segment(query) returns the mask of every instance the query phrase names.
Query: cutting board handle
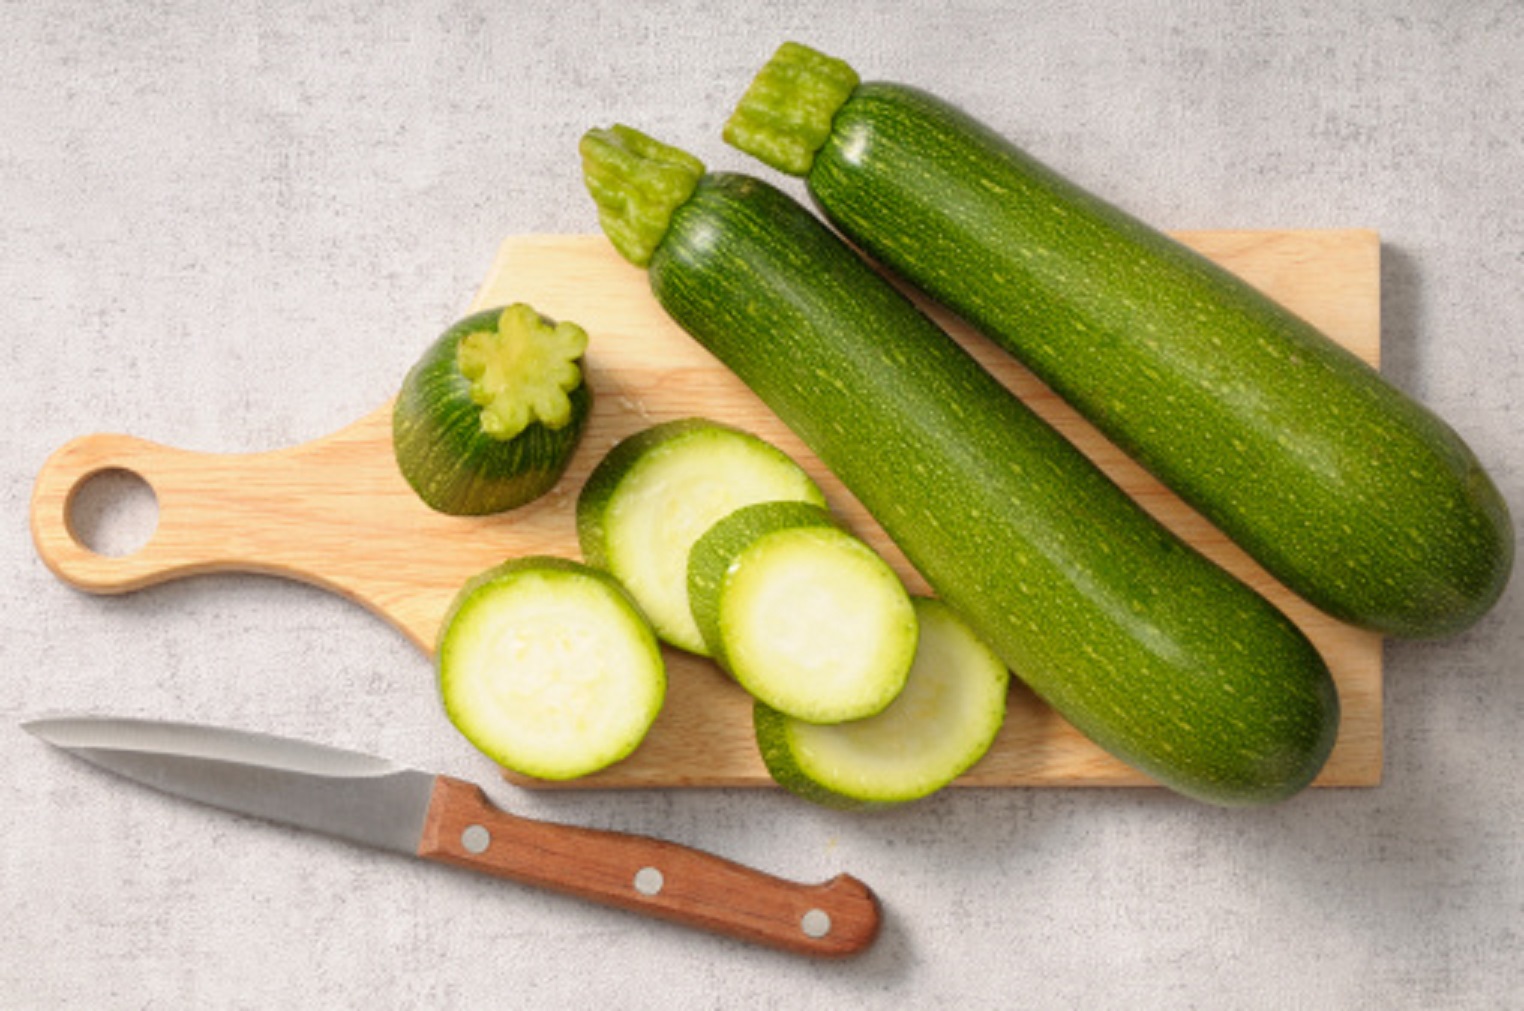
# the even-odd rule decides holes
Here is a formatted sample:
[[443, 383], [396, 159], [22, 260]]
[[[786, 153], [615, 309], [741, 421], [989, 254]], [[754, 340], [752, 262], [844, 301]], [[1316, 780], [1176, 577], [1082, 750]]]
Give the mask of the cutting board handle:
[[[94, 433], [68, 442], [48, 458], [35, 481], [31, 503], [31, 531], [41, 560], [64, 582], [92, 593], [123, 593], [185, 575], [228, 568], [250, 560], [239, 531], [230, 522], [206, 523], [218, 514], [222, 489], [238, 487], [225, 457], [179, 450], [127, 435]], [[145, 544], [127, 555], [99, 554], [84, 541], [74, 514], [79, 492], [94, 477], [113, 472], [126, 472], [142, 480], [153, 492], [158, 508], [157, 526]]]
[[[125, 434], [92, 434], [68, 442], [46, 459], [36, 479], [31, 502], [31, 530], [38, 555], [62, 582], [92, 594], [121, 594], [187, 576], [223, 572], [268, 574], [316, 585], [365, 606], [396, 626], [425, 652], [431, 651], [441, 616], [462, 582], [470, 575], [515, 554], [550, 553], [570, 534], [569, 521], [554, 522], [565, 510], [522, 509], [506, 520], [450, 517], [428, 510], [402, 477], [391, 449], [391, 400], [349, 425], [315, 440], [264, 452], [223, 454], [177, 449]], [[151, 490], [157, 502], [157, 524], [144, 545], [129, 554], [111, 555], [92, 549], [81, 527], [80, 492], [95, 476], [114, 471], [136, 476]]]
[[[391, 400], [349, 425], [312, 441], [262, 452], [219, 454], [172, 448], [125, 434], [92, 434], [68, 442], [46, 459], [36, 479], [31, 502], [31, 530], [38, 555], [62, 582], [89, 593], [120, 594], [191, 575], [232, 572], [272, 575], [316, 585], [365, 606], [392, 623], [425, 651], [430, 651], [443, 612], [465, 578], [514, 555], [557, 552], [575, 534], [566, 510], [553, 501], [519, 510], [504, 518], [447, 517], [426, 507], [401, 476], [392, 451]], [[151, 490], [157, 502], [157, 525], [140, 549], [120, 556], [92, 550], [80, 492], [95, 476], [114, 471], [136, 476]]]
[[[68, 442], [47, 459], [35, 480], [31, 506], [31, 527], [35, 546], [44, 563], [65, 583], [90, 593], [119, 594], [190, 575], [226, 571], [265, 573], [316, 584], [375, 606], [333, 560], [364, 553], [367, 539], [355, 521], [385, 489], [403, 485], [389, 453], [371, 453], [355, 463], [349, 447], [357, 438], [375, 440], [374, 430], [389, 433], [389, 409], [385, 407], [361, 421], [323, 439], [274, 451], [234, 454], [215, 454], [173, 448], [124, 434], [90, 434]], [[157, 502], [157, 524], [144, 546], [128, 554], [110, 555], [93, 550], [84, 540], [74, 514], [79, 492], [95, 475], [123, 471], [144, 481]]]

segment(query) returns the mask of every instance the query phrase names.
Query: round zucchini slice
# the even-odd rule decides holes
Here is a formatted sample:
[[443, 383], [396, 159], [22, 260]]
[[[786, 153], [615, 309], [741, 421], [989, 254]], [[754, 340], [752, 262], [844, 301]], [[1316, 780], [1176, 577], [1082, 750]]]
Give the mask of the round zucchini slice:
[[788, 716], [758, 701], [754, 706], [754, 729], [759, 749], [770, 774], [783, 788], [821, 805], [846, 809], [891, 806], [923, 798], [950, 784], [987, 753], [1004, 721], [1010, 676], [1003, 662], [946, 603], [931, 598], [912, 598], [920, 628], [915, 657], [904, 689], [883, 712], [865, 719], [828, 726], [814, 725]]
[[538, 779], [563, 780], [587, 775], [626, 757], [640, 744], [664, 704], [666, 673], [657, 638], [635, 603], [610, 575], [570, 560], [534, 555], [499, 565], [470, 580], [459, 592], [443, 624], [436, 657], [442, 701], [452, 723], [478, 749], [504, 767]]
[[814, 723], [831, 723], [864, 718], [885, 709], [903, 688], [916, 650], [917, 623], [911, 600], [897, 574], [867, 544], [840, 526], [826, 510], [807, 503], [773, 502], [744, 507], [714, 525], [693, 547], [689, 568], [689, 594], [696, 622], [716, 662], [754, 697], [795, 718]]

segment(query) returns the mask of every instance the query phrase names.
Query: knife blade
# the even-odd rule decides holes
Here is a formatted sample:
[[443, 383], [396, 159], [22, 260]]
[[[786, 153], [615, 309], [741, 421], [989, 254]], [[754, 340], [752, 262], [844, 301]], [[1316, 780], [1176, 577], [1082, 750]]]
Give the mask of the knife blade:
[[553, 823], [514, 815], [494, 805], [475, 783], [392, 764], [387, 759], [299, 740], [208, 725], [98, 716], [69, 716], [31, 720], [22, 726], [33, 735], [84, 760], [159, 791], [227, 810], [526, 884], [795, 953], [829, 957], [853, 955], [870, 946], [878, 933], [881, 908], [872, 890], [845, 873], [820, 884], [799, 884], [681, 844], [646, 836]]

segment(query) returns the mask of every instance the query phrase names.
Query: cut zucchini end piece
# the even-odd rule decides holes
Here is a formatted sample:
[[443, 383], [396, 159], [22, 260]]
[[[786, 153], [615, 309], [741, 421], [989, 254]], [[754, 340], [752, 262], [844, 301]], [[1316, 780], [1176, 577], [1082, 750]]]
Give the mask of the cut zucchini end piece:
[[[486, 515], [524, 506], [549, 491], [565, 471], [582, 437], [594, 397], [575, 360], [586, 343], [586, 334], [573, 324], [547, 321], [523, 305], [474, 313], [456, 322], [434, 341], [406, 375], [392, 410], [393, 454], [401, 475], [421, 500], [433, 510], [450, 515]], [[493, 432], [487, 417], [504, 413], [481, 405], [494, 393], [513, 398], [504, 377], [517, 376], [518, 387], [535, 393], [528, 400], [527, 423], [508, 438], [506, 426]], [[528, 347], [503, 355], [523, 334], [529, 330]], [[553, 369], [541, 368], [547, 356], [562, 363]], [[478, 391], [467, 371], [479, 372]], [[538, 361], [533, 368], [523, 368], [525, 357]], [[547, 337], [541, 349], [536, 331]], [[506, 346], [501, 336], [513, 334]]]
[[913, 599], [921, 630], [915, 660], [903, 691], [882, 713], [863, 720], [829, 726], [813, 725], [790, 717], [759, 702], [754, 706], [754, 728], [761, 755], [774, 780], [794, 794], [824, 806], [849, 809], [893, 806], [924, 798], [952, 783], [988, 752], [1005, 718], [1010, 676], [1007, 667], [952, 609], [940, 601], [918, 597]]
[[437, 655], [440, 694], [449, 719], [477, 749], [506, 768], [539, 779], [562, 780], [588, 775], [627, 756], [641, 743], [663, 705], [666, 687], [665, 667], [656, 637], [632, 600], [609, 575], [568, 560], [533, 556], [503, 564], [473, 579], [460, 592], [443, 625]]
[[859, 84], [859, 76], [848, 64], [796, 42], [784, 42], [756, 76], [723, 127], [723, 138], [727, 143], [778, 170], [796, 176], [808, 175], [816, 153], [828, 138], [835, 115]]
[[571, 422], [574, 408], [568, 394], [583, 382], [580, 361], [588, 346], [587, 333], [574, 323], [548, 320], [525, 303], [515, 303], [500, 310], [495, 328], [474, 330], [463, 335], [456, 347], [457, 367], [470, 385], [472, 400], [480, 406], [480, 428], [486, 435], [499, 440], [513, 439], [535, 421], [554, 431]]
[[757, 538], [730, 563], [718, 591], [716, 619], [724, 666], [751, 695], [783, 713], [811, 723], [834, 723], [865, 718], [885, 709], [903, 689], [916, 649], [918, 627], [912, 603], [897, 575], [866, 543], [832, 524], [779, 529]]
[[646, 266], [665, 235], [673, 212], [691, 196], [706, 168], [702, 162], [690, 154], [627, 126], [617, 124], [609, 128], [588, 130], [579, 141], [585, 186], [597, 206], [601, 227], [619, 253], [636, 266]]
[[692, 546], [711, 526], [735, 510], [760, 501], [797, 500], [824, 506], [824, 495], [799, 465], [771, 444], [748, 432], [702, 418], [685, 418], [650, 427], [623, 440], [599, 463], [578, 497], [577, 531], [584, 558], [614, 575], [639, 604], [665, 643], [705, 657], [711, 651], [692, 614], [688, 583], [688, 563]]

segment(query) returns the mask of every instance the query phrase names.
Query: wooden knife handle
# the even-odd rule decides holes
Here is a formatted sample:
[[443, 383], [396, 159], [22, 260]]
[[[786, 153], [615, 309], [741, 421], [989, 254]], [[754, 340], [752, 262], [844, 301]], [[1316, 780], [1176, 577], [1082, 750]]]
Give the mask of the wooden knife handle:
[[870, 889], [855, 878], [842, 874], [822, 884], [806, 885], [781, 879], [704, 852], [649, 837], [547, 823], [511, 815], [494, 806], [476, 785], [440, 775], [436, 782], [419, 851], [420, 857], [560, 892], [800, 954], [839, 958], [858, 953], [874, 942], [880, 923], [879, 903]]

